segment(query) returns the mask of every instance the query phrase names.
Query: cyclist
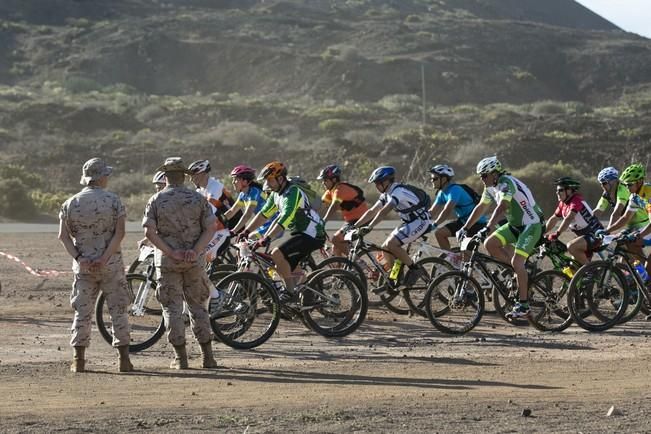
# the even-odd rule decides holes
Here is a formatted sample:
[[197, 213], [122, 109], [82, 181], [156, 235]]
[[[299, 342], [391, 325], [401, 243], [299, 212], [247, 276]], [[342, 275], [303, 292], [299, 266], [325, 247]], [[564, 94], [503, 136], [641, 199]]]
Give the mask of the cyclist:
[[[464, 225], [478, 201], [479, 195], [469, 187], [455, 183], [451, 180], [455, 174], [453, 169], [445, 164], [439, 164], [430, 168], [430, 179], [437, 193], [430, 210], [432, 217], [432, 229], [439, 245], [442, 249], [450, 250], [449, 238], [454, 237], [459, 230]], [[478, 221], [469, 229], [468, 234], [472, 236], [485, 227], [488, 218], [482, 215]], [[451, 217], [453, 212], [457, 219], [443, 226], [439, 226]]]
[[[381, 194], [377, 202], [365, 213], [361, 216], [354, 226], [359, 229], [359, 233], [363, 235], [369, 233], [390, 211], [395, 210], [399, 215], [403, 223], [393, 230], [384, 242], [382, 248], [391, 254], [384, 254], [388, 265], [392, 266], [395, 258], [399, 260], [409, 268], [404, 281], [405, 286], [413, 286], [419, 277], [430, 280], [426, 270], [414, 263], [403, 246], [419, 238], [429, 230], [431, 223], [429, 209], [430, 203], [429, 196], [423, 191], [413, 186], [396, 182], [395, 177], [396, 171], [394, 167], [388, 166], [380, 166], [373, 171], [369, 178], [368, 183], [374, 183], [376, 188]], [[378, 293], [388, 290], [388, 285], [384, 285], [374, 291]]]
[[240, 237], [246, 237], [253, 230], [270, 219], [278, 212], [278, 216], [262, 238], [257, 241], [257, 247], [266, 246], [282, 231], [286, 229], [291, 232], [291, 237], [273, 249], [271, 253], [278, 273], [285, 283], [285, 290], [280, 293], [281, 300], [285, 302], [294, 300], [296, 293], [293, 289], [297, 286], [291, 273], [301, 261], [314, 251], [323, 247], [325, 240], [325, 224], [317, 212], [311, 207], [308, 195], [296, 184], [289, 181], [287, 175], [287, 168], [282, 162], [273, 161], [264, 166], [257, 180], [264, 180], [263, 190], [270, 189], [271, 193], [260, 211], [247, 225]]
[[[555, 240], [568, 228], [578, 236], [568, 244], [568, 252], [582, 265], [588, 262], [588, 258], [598, 248], [601, 243], [594, 235], [597, 230], [603, 229], [602, 225], [594, 215], [591, 209], [579, 192], [580, 182], [572, 177], [565, 176], [555, 180], [556, 192], [559, 202], [554, 214], [546, 223], [545, 233], [549, 240]], [[560, 226], [555, 230], [557, 223], [562, 220]]]
[[[646, 169], [640, 164], [636, 163], [629, 166], [624, 170], [620, 176], [619, 181], [629, 190], [630, 195], [623, 215], [605, 229], [604, 233], [610, 233], [618, 230], [624, 228], [629, 231], [638, 232], [640, 235], [637, 240], [629, 245], [629, 250], [635, 254], [643, 257], [643, 246], [651, 241], [645, 238], [651, 232], [648, 228], [650, 220], [651, 208], [651, 184], [645, 183]], [[649, 273], [649, 261], [646, 266]]]
[[[519, 302], [515, 303], [512, 310], [507, 316], [511, 318], [520, 318], [528, 315], [530, 311], [528, 300], [528, 278], [525, 266], [526, 259], [533, 251], [542, 234], [542, 212], [529, 189], [522, 182], [505, 171], [496, 156], [483, 158], [478, 164], [476, 170], [485, 186], [480, 203], [475, 208], [466, 222], [457, 234], [458, 239], [465, 237], [473, 226], [486, 211], [491, 202], [495, 202], [497, 206], [491, 216], [484, 231], [489, 232], [506, 213], [507, 223], [497, 228], [486, 240], [484, 244], [490, 255], [503, 262], [511, 264], [514, 270], [519, 291]], [[513, 245], [515, 249], [511, 249], [508, 245]]]
[[600, 171], [597, 177], [598, 181], [601, 185], [603, 193], [595, 208], [594, 213], [596, 217], [600, 217], [604, 213], [612, 206], [613, 210], [610, 216], [608, 225], [611, 225], [617, 218], [621, 216], [625, 209], [630, 195], [629, 191], [623, 184], [619, 182], [619, 171], [613, 167], [606, 167]]
[[[262, 187], [255, 179], [255, 169], [246, 165], [239, 165], [234, 167], [230, 174], [234, 188], [238, 193], [237, 199], [233, 205], [224, 215], [226, 219], [231, 219], [239, 210], [243, 211], [240, 219], [233, 227], [231, 233], [237, 233], [243, 230], [247, 222], [257, 214], [262, 208], [268, 197], [267, 193], [263, 192]], [[261, 238], [274, 220], [270, 220], [250, 234], [255, 238]]]
[[325, 189], [325, 192], [322, 197], [322, 201], [329, 206], [323, 218], [326, 223], [335, 213], [339, 209], [345, 222], [344, 226], [335, 232], [331, 240], [333, 244], [333, 254], [339, 256], [347, 256], [348, 244], [344, 239], [345, 233], [352, 228], [357, 221], [368, 209], [363, 192], [360, 188], [354, 185], [341, 181], [341, 168], [336, 164], [325, 166], [316, 179], [321, 180]]

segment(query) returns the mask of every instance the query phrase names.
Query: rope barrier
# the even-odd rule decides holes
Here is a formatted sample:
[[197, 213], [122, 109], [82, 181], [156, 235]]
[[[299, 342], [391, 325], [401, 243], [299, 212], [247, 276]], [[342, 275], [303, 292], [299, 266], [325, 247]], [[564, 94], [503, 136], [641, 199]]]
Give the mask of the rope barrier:
[[71, 274], [71, 271], [46, 270], [36, 269], [31, 267], [21, 259], [8, 253], [0, 251], [0, 256], [4, 257], [17, 263], [20, 265], [28, 272], [32, 275], [39, 277], [54, 277], [62, 275]]

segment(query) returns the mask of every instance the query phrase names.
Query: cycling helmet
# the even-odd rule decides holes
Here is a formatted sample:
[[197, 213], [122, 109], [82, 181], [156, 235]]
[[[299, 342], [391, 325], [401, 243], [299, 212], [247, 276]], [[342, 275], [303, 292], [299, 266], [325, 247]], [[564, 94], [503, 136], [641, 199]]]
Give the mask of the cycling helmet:
[[620, 181], [626, 184], [636, 182], [644, 179], [646, 175], [646, 171], [645, 167], [638, 163], [629, 166], [624, 170], [620, 176]]
[[368, 180], [369, 183], [373, 183], [381, 181], [388, 178], [393, 179], [395, 176], [395, 168], [391, 166], [380, 166], [373, 171]]
[[210, 172], [211, 168], [209, 160], [199, 160], [190, 164], [188, 168], [188, 170], [193, 174], [203, 173], [206, 172]]
[[165, 173], [161, 171], [157, 171], [154, 175], [152, 179], [152, 183], [155, 184], [166, 184], [166, 180]]
[[445, 176], [449, 178], [453, 177], [455, 175], [454, 171], [451, 167], [446, 164], [439, 164], [430, 168], [430, 173], [435, 174], [441, 176]]
[[580, 181], [568, 176], [564, 176], [559, 178], [554, 181], [555, 185], [560, 186], [566, 188], [570, 188], [576, 190], [580, 189]]
[[230, 174], [231, 177], [236, 177], [244, 179], [251, 180], [255, 179], [255, 169], [249, 166], [245, 165], [239, 165], [234, 167]]
[[338, 165], [334, 164], [333, 165], [329, 165], [322, 169], [319, 175], [318, 174], [317, 180], [329, 179], [336, 178], [340, 178], [341, 176], [341, 169]]
[[476, 171], [478, 175], [488, 174], [494, 172], [503, 172], [502, 166], [500, 162], [495, 155], [491, 157], [488, 157], [483, 159], [477, 164]]
[[619, 173], [617, 169], [613, 167], [606, 167], [600, 171], [597, 177], [598, 182], [600, 183], [604, 183], [613, 180], [617, 180], [619, 177]]
[[263, 167], [257, 179], [261, 181], [271, 177], [286, 176], [287, 174], [287, 169], [283, 163], [276, 161], [272, 161]]

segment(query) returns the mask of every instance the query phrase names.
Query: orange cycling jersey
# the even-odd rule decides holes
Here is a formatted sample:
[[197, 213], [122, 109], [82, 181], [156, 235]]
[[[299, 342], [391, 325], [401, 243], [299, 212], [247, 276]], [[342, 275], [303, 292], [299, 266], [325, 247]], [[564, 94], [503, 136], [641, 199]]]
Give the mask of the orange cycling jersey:
[[340, 182], [332, 189], [325, 192], [322, 199], [325, 204], [337, 203], [341, 210], [343, 219], [347, 222], [352, 222], [357, 220], [368, 210], [368, 206], [365, 201], [360, 189], [346, 183]]
[[234, 205], [234, 201], [230, 192], [225, 188], [223, 187], [222, 194], [219, 198], [209, 197], [208, 200], [217, 210], [217, 218], [215, 224], [216, 231], [224, 229], [227, 227], [227, 223], [224, 218], [223, 214], [230, 209]]

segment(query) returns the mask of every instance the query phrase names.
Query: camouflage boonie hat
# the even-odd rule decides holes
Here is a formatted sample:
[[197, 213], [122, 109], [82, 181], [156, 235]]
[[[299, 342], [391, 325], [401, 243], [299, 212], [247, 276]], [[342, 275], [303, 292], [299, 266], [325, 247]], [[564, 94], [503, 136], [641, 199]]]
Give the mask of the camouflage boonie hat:
[[161, 166], [156, 169], [157, 171], [168, 172], [182, 172], [186, 174], [190, 174], [191, 173], [185, 166], [183, 162], [181, 157], [168, 157], [165, 161]]
[[102, 177], [111, 175], [113, 168], [105, 163], [102, 159], [98, 158], [92, 158], [84, 163], [82, 170], [82, 176], [80, 180], [80, 184], [84, 185], [88, 185], [92, 181], [97, 181]]

